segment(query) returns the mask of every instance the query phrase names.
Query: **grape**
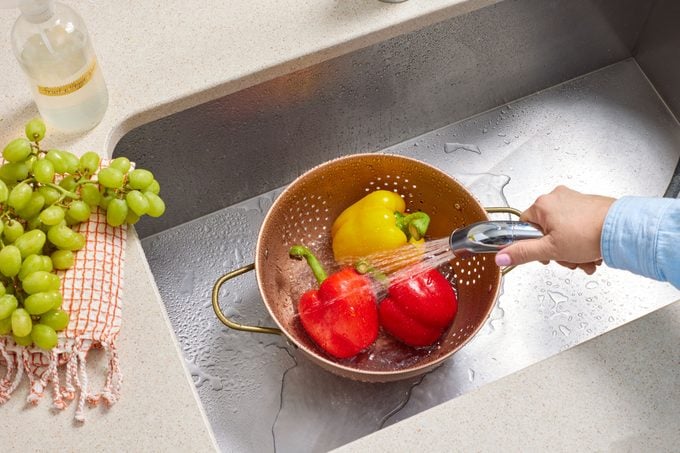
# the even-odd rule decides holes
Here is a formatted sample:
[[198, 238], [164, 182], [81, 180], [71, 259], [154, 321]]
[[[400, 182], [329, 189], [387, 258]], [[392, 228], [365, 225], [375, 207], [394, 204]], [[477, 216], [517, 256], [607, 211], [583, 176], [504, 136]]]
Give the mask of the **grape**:
[[44, 138], [46, 131], [46, 127], [44, 122], [39, 118], [34, 118], [28, 122], [25, 126], [25, 131], [26, 137], [30, 140], [36, 142], [40, 142]]
[[99, 169], [100, 158], [98, 154], [92, 151], [88, 151], [80, 157], [79, 166], [80, 170], [88, 174], [93, 174]]
[[16, 185], [11, 191], [8, 198], [7, 203], [9, 206], [15, 209], [20, 209], [26, 205], [30, 200], [33, 192], [32, 187], [28, 184], [23, 182]]
[[59, 186], [67, 190], [68, 191], [74, 191], [77, 186], [77, 182], [74, 176], [66, 176], [60, 181]]
[[64, 330], [67, 326], [69, 321], [69, 317], [68, 313], [62, 310], [58, 309], [53, 309], [41, 315], [39, 320], [40, 324], [46, 325], [52, 327], [55, 331], [59, 331]]
[[48, 207], [40, 213], [39, 218], [42, 223], [46, 225], [52, 226], [56, 225], [64, 220], [65, 213], [64, 209], [59, 206], [53, 206]]
[[22, 259], [20, 250], [15, 245], [8, 245], [0, 250], [0, 272], [7, 277], [13, 277], [17, 275], [21, 268]]
[[161, 198], [157, 195], [152, 192], [147, 191], [142, 195], [148, 200], [149, 204], [149, 208], [147, 214], [152, 217], [160, 217], [164, 213], [166, 208], [165, 204]]
[[31, 338], [36, 345], [41, 348], [46, 350], [50, 350], [56, 346], [58, 342], [58, 338], [55, 330], [51, 327], [46, 325], [40, 324], [36, 324], [33, 328], [31, 332]]
[[21, 337], [14, 335], [13, 336], [14, 341], [19, 345], [24, 346], [29, 346], [31, 345], [33, 341], [30, 335], [29, 333], [29, 335]]
[[54, 304], [52, 308], [52, 310], [60, 310], [61, 308], [62, 303], [63, 299], [62, 295], [60, 291], [53, 291], [54, 297]]
[[24, 291], [27, 293], [32, 295], [38, 293], [50, 291], [55, 291], [59, 289], [60, 281], [59, 277], [54, 273], [43, 271], [36, 271], [26, 276], [22, 282]]
[[130, 160], [125, 157], [119, 157], [114, 159], [109, 163], [109, 167], [112, 168], [119, 170], [120, 172], [124, 174], [128, 172], [131, 166]]
[[77, 200], [71, 203], [67, 212], [70, 217], [78, 222], [83, 222], [89, 219], [91, 212], [88, 204], [83, 201]]
[[116, 227], [122, 225], [125, 221], [128, 211], [128, 206], [125, 200], [115, 198], [110, 201], [107, 210], [107, 223], [112, 226]]
[[108, 206], [111, 200], [112, 200], [116, 197], [115, 196], [110, 194], [106, 194], [101, 197], [101, 198], [99, 202], [99, 206], [104, 209], [108, 209]]
[[44, 198], [39, 192], [32, 192], [29, 201], [21, 208], [17, 208], [17, 214], [21, 217], [25, 219], [31, 219], [37, 216], [43, 208], [45, 203]]
[[40, 253], [46, 241], [46, 234], [40, 230], [34, 229], [23, 234], [15, 240], [13, 244], [18, 248], [23, 259], [30, 255], [36, 255]]
[[0, 296], [2, 296], [6, 294], [6, 289], [3, 283], [1, 281], [0, 284]]
[[19, 181], [25, 180], [28, 176], [29, 170], [27, 165], [23, 162], [9, 162], [0, 166], [0, 178], [4, 181], [8, 183], [13, 184]]
[[30, 231], [30, 230], [39, 229], [44, 232], [48, 226], [43, 225], [38, 216], [33, 217], [27, 221], [26, 229]]
[[52, 261], [50, 257], [45, 255], [41, 255], [40, 257], [42, 260], [42, 270], [46, 271], [51, 272], [54, 268]]
[[47, 234], [48, 240], [58, 248], [64, 250], [77, 250], [83, 247], [85, 243], [85, 239], [83, 235], [74, 231], [66, 225], [60, 224], [50, 227]]
[[1, 179], [0, 181], [0, 203], [4, 203], [8, 198], [9, 194], [9, 190], [6, 184]]
[[98, 205], [101, 199], [101, 194], [99, 190], [95, 184], [88, 184], [83, 185], [80, 190], [81, 199], [90, 206], [94, 207]]
[[74, 264], [75, 259], [72, 251], [68, 250], [58, 250], [53, 252], [51, 256], [51, 260], [55, 269], [63, 270], [70, 269]]
[[51, 187], [45, 186], [41, 186], [37, 191], [44, 197], [46, 206], [50, 206], [59, 200], [61, 196], [60, 192], [56, 189]]
[[51, 183], [53, 180], [55, 172], [54, 166], [51, 161], [45, 159], [41, 159], [36, 161], [32, 167], [32, 169], [35, 179], [40, 183]]
[[0, 319], [0, 335], [5, 335], [10, 333], [11, 331], [11, 317], [9, 317], [5, 319]]
[[21, 163], [25, 164], [29, 172], [31, 172], [35, 163], [38, 159], [37, 156], [33, 155], [31, 155]]
[[10, 219], [4, 223], [3, 235], [5, 239], [6, 244], [12, 243], [20, 236], [24, 233], [24, 228], [22, 224], [16, 220]]
[[81, 249], [85, 246], [86, 242], [86, 239], [84, 235], [80, 233], [75, 232], [75, 234], [72, 241], [70, 242], [70, 246], [69, 250], [76, 251]]
[[140, 217], [135, 212], [130, 209], [129, 208], [125, 221], [126, 224], [133, 225], [139, 221]]
[[74, 154], [68, 151], [60, 151], [63, 158], [66, 163], [66, 173], [75, 174], [78, 170], [80, 165], [80, 161], [78, 157]]
[[19, 279], [22, 280], [28, 275], [34, 272], [42, 270], [48, 270], [45, 269], [42, 257], [38, 255], [30, 255], [25, 258], [21, 265], [20, 270], [18, 274]]
[[143, 191], [147, 192], [151, 192], [157, 195], [160, 193], [160, 186], [158, 182], [154, 179], [150, 185]]
[[0, 296], [0, 319], [5, 319], [11, 316], [14, 311], [18, 306], [18, 301], [14, 295], [4, 294], [6, 295]]
[[[61, 302], [61, 295], [59, 291], [48, 291], [46, 292], [40, 292], [30, 295], [23, 300], [24, 307], [29, 314], [34, 315], [40, 315], [51, 310], [56, 304]], [[54, 273], [49, 275], [55, 275]]]
[[124, 173], [117, 169], [111, 167], [107, 167], [99, 171], [98, 176], [98, 180], [101, 185], [107, 188], [116, 189], [121, 188], [124, 183]]
[[139, 190], [133, 190], [128, 192], [125, 198], [129, 208], [139, 216], [146, 214], [149, 210], [150, 204], [148, 200]]
[[12, 327], [12, 331], [15, 336], [21, 337], [25, 337], [29, 335], [32, 329], [32, 323], [31, 318], [28, 312], [25, 309], [19, 308], [12, 313], [11, 317]]
[[21, 138], [17, 138], [19, 139], [12, 140], [4, 149], [2, 154], [5, 160], [9, 162], [20, 162], [25, 160], [32, 152], [31, 144], [27, 139]]
[[51, 161], [54, 167], [56, 173], [62, 174], [66, 173], [67, 167], [68, 169], [68, 164], [61, 151], [55, 149], [51, 149], [46, 153], [45, 158], [50, 161]]
[[145, 190], [154, 180], [154, 176], [150, 171], [143, 169], [134, 169], [128, 176], [129, 180], [129, 184], [132, 189]]

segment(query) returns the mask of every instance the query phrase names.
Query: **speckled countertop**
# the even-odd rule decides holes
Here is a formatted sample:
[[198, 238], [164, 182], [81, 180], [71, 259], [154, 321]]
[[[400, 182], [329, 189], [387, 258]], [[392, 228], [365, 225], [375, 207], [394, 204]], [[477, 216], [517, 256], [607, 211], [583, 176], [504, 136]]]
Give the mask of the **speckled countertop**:
[[[49, 146], [69, 149], [79, 154], [91, 149], [108, 156], [122, 135], [137, 126], [266, 80], [448, 17], [491, 4], [495, 0], [433, 0], [388, 4], [372, 0], [348, 0], [214, 1], [192, 2], [147, 0], [110, 2], [83, 0], [65, 2], [81, 13], [90, 31], [109, 88], [110, 104], [103, 121], [93, 130], [78, 137], [49, 132]], [[632, 446], [675, 446], [680, 439], [680, 432], [665, 421], [680, 418], [678, 335], [680, 331], [680, 307], [678, 303], [509, 377], [391, 427], [347, 447], [351, 450], [403, 449], [473, 450], [499, 447], [572, 449], [590, 445], [602, 449]], [[11, 451], [69, 450], [73, 451], [210, 451], [216, 448], [134, 230], [129, 234], [124, 272], [123, 323], [119, 344], [124, 380], [122, 399], [110, 409], [89, 409], [84, 426], [73, 422], [73, 404], [62, 413], [52, 414], [48, 400], [35, 407], [25, 407], [26, 384], [0, 409], [7, 432], [2, 448]], [[8, 34], [17, 12], [0, 10], [2, 77], [0, 81], [0, 143], [21, 135], [24, 122], [37, 114], [23, 76], [11, 53]], [[603, 443], [587, 442], [600, 435]], [[474, 443], [483, 435], [483, 444]]]

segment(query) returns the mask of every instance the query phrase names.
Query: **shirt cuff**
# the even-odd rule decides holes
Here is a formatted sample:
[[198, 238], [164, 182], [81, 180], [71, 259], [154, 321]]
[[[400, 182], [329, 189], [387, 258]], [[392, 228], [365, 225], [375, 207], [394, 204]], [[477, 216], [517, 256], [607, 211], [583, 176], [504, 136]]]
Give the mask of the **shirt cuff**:
[[609, 267], [628, 270], [634, 273], [658, 280], [669, 281], [677, 286], [678, 261], [677, 242], [679, 232], [677, 226], [679, 221], [680, 201], [666, 198], [623, 197], [613, 203], [608, 212], [604, 222], [601, 239], [601, 249], [603, 260]]

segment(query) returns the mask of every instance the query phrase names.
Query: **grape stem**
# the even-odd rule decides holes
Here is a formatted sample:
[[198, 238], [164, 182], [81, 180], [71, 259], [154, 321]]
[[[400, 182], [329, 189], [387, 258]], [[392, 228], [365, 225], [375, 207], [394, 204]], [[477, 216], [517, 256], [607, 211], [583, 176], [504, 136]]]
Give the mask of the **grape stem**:
[[69, 191], [58, 185], [51, 183], [44, 183], [44, 185], [55, 189], [61, 192], [62, 193], [62, 197], [67, 197], [73, 199], [79, 199], [80, 197], [76, 193]]

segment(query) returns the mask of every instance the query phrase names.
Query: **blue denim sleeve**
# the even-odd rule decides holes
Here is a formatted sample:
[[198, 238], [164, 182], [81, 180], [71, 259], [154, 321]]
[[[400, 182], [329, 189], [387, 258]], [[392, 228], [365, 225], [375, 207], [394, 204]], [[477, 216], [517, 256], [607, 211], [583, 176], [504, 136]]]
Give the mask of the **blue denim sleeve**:
[[601, 240], [601, 248], [604, 262], [611, 267], [625, 270], [658, 280], [669, 282], [680, 289], [680, 199], [632, 197], [623, 197], [613, 203], [609, 210], [604, 223]]

